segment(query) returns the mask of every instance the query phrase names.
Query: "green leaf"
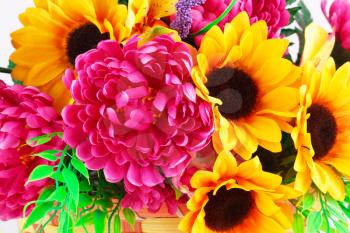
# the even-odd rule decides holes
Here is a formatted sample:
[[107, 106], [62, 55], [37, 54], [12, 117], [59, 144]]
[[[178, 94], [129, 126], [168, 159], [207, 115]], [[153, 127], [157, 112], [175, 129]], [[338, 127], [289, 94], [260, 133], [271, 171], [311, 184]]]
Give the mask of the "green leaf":
[[312, 207], [315, 200], [314, 196], [312, 194], [308, 193], [306, 194], [305, 194], [303, 202], [303, 210], [304, 210], [308, 209]]
[[301, 213], [297, 212], [294, 215], [293, 223], [292, 224], [292, 228], [294, 233], [304, 233], [304, 217]]
[[135, 227], [134, 226], [136, 222], [136, 216], [134, 212], [130, 209], [128, 208], [124, 208], [123, 210], [123, 214], [125, 219], [131, 227]]
[[65, 167], [62, 171], [62, 175], [71, 197], [72, 197], [74, 201], [76, 206], [78, 206], [79, 202], [79, 182], [76, 175], [70, 170], [66, 168]]
[[54, 187], [51, 187], [44, 189], [39, 196], [38, 200], [46, 200], [55, 190], [55, 188]]
[[337, 233], [349, 233], [350, 231], [348, 225], [342, 221], [334, 221], [335, 226], [337, 230]]
[[94, 225], [95, 233], [103, 233], [105, 229], [105, 216], [104, 212], [98, 209], [94, 212]]
[[53, 173], [53, 168], [52, 166], [44, 165], [39, 165], [32, 171], [28, 179], [27, 184], [31, 182], [40, 180], [46, 178], [50, 177]]
[[289, 11], [290, 15], [294, 16], [296, 13], [299, 13], [297, 12], [303, 8], [299, 6], [295, 7], [289, 8], [287, 10]]
[[49, 201], [53, 201], [62, 202], [66, 199], [67, 195], [66, 188], [65, 186], [61, 186], [57, 188], [47, 199]]
[[30, 138], [27, 142], [28, 145], [37, 146], [45, 144], [50, 141], [51, 141], [52, 137], [49, 135], [40, 135], [42, 136], [35, 137], [31, 139]]
[[59, 182], [65, 183], [64, 179], [63, 178], [62, 173], [59, 171], [57, 171], [53, 173], [50, 177], [50, 178], [58, 181]]
[[89, 179], [89, 174], [87, 169], [83, 162], [79, 160], [78, 159], [73, 157], [71, 161], [72, 164], [74, 168], [82, 174], [85, 178]]
[[346, 192], [346, 196], [349, 197], [350, 197], [350, 183], [348, 183], [345, 187]]
[[321, 227], [322, 221], [322, 216], [321, 212], [313, 212], [308, 215], [306, 223], [306, 232], [309, 233], [316, 233], [319, 229]]
[[83, 208], [89, 206], [93, 204], [93, 200], [92, 197], [86, 194], [80, 194], [79, 197], [79, 203], [78, 208]]
[[121, 220], [119, 214], [117, 214], [116, 216], [115, 214], [114, 221], [114, 233], [121, 233]]
[[287, 29], [282, 29], [281, 32], [283, 35], [287, 37], [292, 35], [296, 33], [296, 30], [295, 29], [291, 29], [285, 28]]
[[340, 206], [344, 214], [350, 219], [350, 208], [348, 208], [343, 204], [345, 203], [339, 202], [338, 203]]
[[58, 157], [55, 155], [61, 151], [58, 150], [46, 150], [48, 151], [44, 151], [34, 155], [37, 156], [52, 162], [57, 161], [59, 157]]
[[86, 214], [81, 217], [76, 224], [76, 226], [82, 226], [84, 222], [84, 225], [91, 225], [93, 223], [94, 219], [94, 212], [90, 212]]
[[25, 223], [23, 227], [23, 230], [27, 228], [32, 225], [38, 221], [42, 218], [46, 216], [46, 213], [50, 211], [52, 207], [52, 205], [51, 205], [47, 203], [43, 204], [40, 204], [35, 207], [27, 218]]
[[83, 192], [90, 192], [92, 190], [91, 186], [90, 186], [88, 181], [86, 179], [82, 179], [80, 182], [80, 191]]
[[58, 229], [57, 232], [60, 233], [66, 233], [65, 231], [67, 227], [66, 228], [67, 224], [67, 213], [66, 211], [62, 211], [60, 214], [59, 219]]

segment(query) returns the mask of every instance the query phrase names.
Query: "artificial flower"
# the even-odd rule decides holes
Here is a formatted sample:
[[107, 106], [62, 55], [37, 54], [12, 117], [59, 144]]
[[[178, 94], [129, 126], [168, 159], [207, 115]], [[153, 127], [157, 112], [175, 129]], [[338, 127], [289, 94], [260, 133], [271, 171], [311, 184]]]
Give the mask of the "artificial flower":
[[[33, 147], [25, 143], [30, 139], [45, 134], [62, 131], [62, 126], [59, 115], [52, 107], [52, 99], [47, 95], [32, 87], [25, 87], [18, 85], [8, 86], [0, 80], [0, 180], [0, 220], [4, 221], [21, 217], [24, 206], [29, 202], [37, 199], [39, 194], [42, 189], [50, 184], [48, 180], [42, 180], [25, 185], [32, 170], [39, 165], [46, 165], [52, 162], [33, 156], [37, 153], [46, 150], [60, 149], [61, 144], [60, 140], [55, 139], [46, 145]], [[32, 208], [28, 208], [27, 215]]]
[[160, 184], [156, 186], [152, 187], [145, 186], [137, 187], [133, 185], [132, 185], [128, 181], [124, 182], [125, 188], [126, 193], [122, 200], [121, 204], [123, 208], [129, 208], [137, 212], [143, 209], [143, 208], [147, 208], [149, 212], [158, 212], [164, 203], [167, 207], [168, 211], [170, 215], [175, 215], [179, 205], [179, 201], [177, 201], [175, 192], [173, 188], [168, 184]]
[[228, 152], [221, 152], [218, 157], [213, 167], [213, 171], [199, 171], [191, 178], [191, 185], [196, 189], [192, 197], [187, 204], [189, 211], [180, 224], [179, 228], [184, 232], [189, 233], [239, 233], [248, 232], [261, 233], [265, 232], [276, 233], [285, 233], [290, 228], [291, 224], [290, 218], [292, 211], [286, 200], [289, 198], [295, 197], [296, 193], [291, 188], [281, 185], [282, 178], [277, 175], [269, 173], [263, 171], [258, 157], [242, 163], [238, 165], [233, 155]]
[[281, 130], [290, 132], [292, 128], [289, 123], [290, 118], [296, 116], [296, 108], [298, 104], [298, 89], [290, 86], [296, 81], [301, 71], [289, 61], [282, 58], [288, 46], [288, 41], [284, 39], [267, 39], [267, 27], [265, 21], [259, 21], [250, 26], [248, 14], [242, 11], [231, 23], [226, 24], [224, 32], [216, 25], [204, 36], [197, 57], [198, 65], [193, 69], [192, 78], [197, 88], [197, 94], [212, 105], [215, 119], [215, 131], [213, 137], [213, 143], [216, 150], [233, 150], [245, 159], [249, 159], [257, 149], [258, 145], [273, 152], [281, 151], [281, 142], [282, 135]]
[[62, 77], [66, 68], [73, 68], [78, 55], [96, 47], [99, 41], [111, 38], [121, 41], [128, 35], [128, 31], [125, 26], [127, 14], [127, 7], [124, 5], [118, 5], [116, 1], [112, 0], [63, 0], [59, 1], [53, 0], [43, 0], [39, 1], [35, 1], [36, 6], [28, 9], [20, 15], [20, 19], [24, 27], [16, 31], [11, 34], [13, 44], [16, 49], [10, 58], [16, 65], [12, 73], [13, 78], [22, 82], [26, 85], [34, 86], [54, 97], [54, 105], [59, 111], [69, 102], [71, 98], [62, 81]]
[[302, 82], [303, 86], [300, 89], [300, 109], [297, 116], [295, 127], [291, 133], [298, 151], [295, 163], [294, 168], [297, 173], [295, 184], [296, 189], [305, 193], [308, 191], [312, 182], [324, 193], [329, 193], [335, 200], [343, 200], [345, 196], [345, 191], [343, 182], [339, 174], [350, 176], [350, 149], [349, 145], [350, 111], [350, 100], [349, 96], [350, 86], [349, 80], [350, 74], [350, 64], [349, 62], [336, 70], [333, 59], [329, 59], [321, 72], [317, 71], [313, 63], [306, 63], [303, 69]]
[[[231, 22], [233, 18], [241, 12], [246, 11], [249, 17], [251, 24], [263, 19], [267, 23], [268, 29], [268, 38], [280, 37], [281, 29], [289, 23], [289, 13], [286, 7], [286, 0], [267, 0], [263, 1], [259, 0], [237, 0], [233, 7], [223, 19], [217, 25], [222, 29], [224, 29], [225, 24]], [[193, 7], [191, 11], [192, 26], [190, 32], [192, 33], [196, 33], [215, 20], [228, 8], [232, 1], [233, 0], [206, 0], [204, 4]], [[198, 45], [202, 37], [198, 36], [195, 40]]]
[[324, 13], [332, 27], [335, 34], [337, 38], [340, 42], [343, 48], [344, 48], [350, 52], [350, 1], [348, 0], [337, 0], [333, 1], [329, 9], [329, 11], [327, 11], [326, 6], [328, 2], [327, 0], [322, 0], [322, 8]]
[[181, 174], [190, 161], [191, 154], [204, 148], [209, 142], [214, 129], [210, 105], [196, 96], [195, 88], [191, 83], [190, 73], [192, 68], [192, 59], [188, 49], [184, 43], [176, 42], [169, 35], [162, 35], [138, 47], [140, 38], [136, 36], [131, 39], [121, 48], [117, 41], [102, 41], [97, 48], [78, 57], [76, 67], [78, 80], [70, 69], [66, 73], [65, 80], [75, 101], [73, 105], [67, 106], [63, 111], [63, 119], [67, 126], [64, 133], [65, 140], [73, 147], [77, 149], [77, 156], [86, 163], [87, 168], [94, 170], [102, 169], [108, 182], [118, 182], [123, 179], [135, 186], [140, 187], [146, 186], [151, 187], [158, 185], [164, 182], [165, 177], [173, 177]]
[[176, 9], [175, 6], [178, 0], [129, 0], [128, 7], [128, 16], [126, 24], [128, 29], [135, 33], [141, 33], [147, 31], [154, 26], [168, 26], [160, 19], [166, 17], [167, 17], [176, 13]]

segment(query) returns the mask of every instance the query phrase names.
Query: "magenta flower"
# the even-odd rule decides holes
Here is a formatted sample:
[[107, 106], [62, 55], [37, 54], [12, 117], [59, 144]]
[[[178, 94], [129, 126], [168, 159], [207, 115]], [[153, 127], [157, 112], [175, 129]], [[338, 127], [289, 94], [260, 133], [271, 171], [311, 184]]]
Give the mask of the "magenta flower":
[[129, 208], [137, 212], [146, 207], [149, 211], [154, 213], [158, 211], [164, 203], [166, 205], [169, 213], [175, 215], [179, 205], [179, 201], [177, 201], [174, 189], [170, 186], [164, 183], [153, 187], [144, 186], [142, 187], [137, 187], [133, 185], [126, 181], [125, 183], [124, 181], [126, 194], [123, 198], [121, 203], [123, 208]]
[[[228, 14], [218, 25], [222, 30], [225, 24], [231, 21], [238, 13], [242, 11], [246, 11], [250, 18], [251, 24], [259, 20], [265, 20], [268, 26], [268, 38], [274, 38], [279, 36], [282, 27], [288, 25], [290, 16], [288, 11], [286, 9], [286, 0], [237, 0], [232, 10]], [[204, 4], [193, 8], [191, 13], [192, 15], [192, 25], [191, 32], [193, 33], [197, 32], [220, 16], [230, 4], [232, 0], [206, 0]], [[200, 42], [201, 37], [196, 37], [196, 43]]]
[[349, 51], [350, 51], [350, 1], [348, 0], [336, 0], [332, 3], [328, 12], [326, 11], [327, 0], [322, 0], [322, 8], [324, 13], [332, 27], [337, 39], [339, 40], [343, 48], [344, 48]]
[[[0, 179], [0, 220], [5, 220], [21, 217], [24, 205], [30, 201], [36, 200], [41, 190], [45, 187], [50, 184], [49, 181], [45, 180], [30, 183], [26, 185], [27, 180], [30, 173], [37, 165], [48, 164], [48, 161], [32, 155], [45, 150], [54, 149], [58, 149], [60, 144], [59, 140], [54, 140], [47, 145], [38, 146], [34, 148], [26, 145], [26, 141], [34, 137], [49, 133], [58, 132], [62, 132], [62, 129], [59, 116], [52, 106], [52, 98], [33, 87], [25, 87], [18, 85], [12, 86], [8, 86], [0, 80]], [[27, 214], [29, 213], [30, 209], [28, 209]]]
[[176, 176], [182, 172], [188, 164], [191, 158], [190, 153], [198, 151], [205, 147], [210, 141], [213, 130], [212, 111], [209, 105], [196, 96], [194, 87], [190, 82], [190, 74], [192, 67], [192, 60], [188, 49], [184, 43], [176, 42], [170, 36], [160, 36], [138, 48], [139, 37], [134, 37], [128, 41], [122, 49], [116, 41], [102, 41], [97, 48], [78, 57], [76, 64], [76, 70], [79, 78], [76, 80], [72, 70], [67, 70], [64, 79], [75, 101], [73, 105], [65, 107], [62, 114], [67, 126], [64, 133], [66, 142], [77, 149], [77, 155], [91, 171], [103, 169], [106, 179], [110, 182], [118, 182], [123, 180], [138, 188], [154, 187], [163, 183], [165, 178]]

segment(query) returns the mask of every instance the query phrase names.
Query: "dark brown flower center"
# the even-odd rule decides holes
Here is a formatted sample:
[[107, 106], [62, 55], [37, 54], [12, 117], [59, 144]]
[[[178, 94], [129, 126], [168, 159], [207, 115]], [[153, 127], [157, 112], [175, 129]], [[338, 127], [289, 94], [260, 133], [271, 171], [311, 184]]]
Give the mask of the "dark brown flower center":
[[223, 116], [229, 119], [236, 120], [240, 118], [248, 116], [254, 109], [257, 102], [258, 89], [254, 81], [244, 71], [227, 67], [213, 70], [208, 76], [208, 81], [206, 84], [210, 95], [219, 99], [222, 101], [222, 105], [219, 106], [219, 110]]
[[101, 34], [100, 30], [93, 24], [85, 24], [71, 32], [68, 38], [67, 42], [67, 46], [66, 50], [69, 61], [72, 65], [75, 65], [75, 60], [77, 56], [95, 48], [100, 41], [105, 40], [110, 38], [109, 33], [103, 33]]
[[239, 189], [232, 189], [228, 190], [223, 185], [214, 196], [213, 191], [208, 194], [209, 201], [207, 203], [204, 208], [205, 214], [205, 222], [207, 227], [213, 231], [220, 232], [226, 231], [231, 229], [236, 226], [242, 223], [244, 219], [248, 216], [251, 209], [253, 205], [253, 201], [252, 196], [250, 192]]
[[309, 115], [310, 113], [310, 118], [308, 119], [307, 126], [307, 130], [311, 135], [311, 140], [313, 148], [315, 152], [314, 159], [318, 160], [326, 156], [333, 146], [335, 144], [337, 132], [337, 127], [335, 119], [331, 112], [326, 108], [320, 105], [314, 104], [308, 110]]

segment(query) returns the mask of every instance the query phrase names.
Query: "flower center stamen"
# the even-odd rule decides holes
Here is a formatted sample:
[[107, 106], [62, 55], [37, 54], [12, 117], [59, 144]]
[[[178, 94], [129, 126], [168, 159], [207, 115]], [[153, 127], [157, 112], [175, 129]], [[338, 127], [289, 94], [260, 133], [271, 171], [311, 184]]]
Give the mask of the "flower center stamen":
[[93, 24], [89, 23], [81, 26], [76, 29], [70, 33], [70, 34], [67, 41], [67, 46], [66, 50], [69, 61], [74, 67], [75, 63], [75, 60], [77, 56], [95, 48], [100, 41], [109, 39], [109, 34], [108, 32], [104, 33], [101, 34], [100, 30]]
[[308, 110], [309, 115], [310, 113], [310, 118], [308, 119], [307, 126], [307, 130], [311, 135], [311, 140], [313, 148], [315, 152], [314, 159], [318, 160], [326, 156], [333, 146], [335, 144], [337, 132], [337, 127], [335, 119], [331, 112], [326, 108], [320, 105], [314, 104]]
[[213, 195], [213, 191], [208, 194], [209, 201], [207, 203], [204, 208], [205, 214], [205, 222], [207, 227], [213, 231], [217, 232], [221, 232], [229, 230], [238, 225], [241, 224], [248, 215], [253, 205], [253, 201], [252, 196], [250, 192], [239, 189], [233, 189], [227, 190], [225, 186], [223, 186], [217, 191], [216, 195]]
[[210, 95], [219, 99], [222, 101], [222, 105], [219, 106], [219, 110], [223, 116], [227, 118], [232, 120], [236, 120], [249, 115], [254, 109], [257, 103], [258, 89], [251, 77], [241, 70], [225, 67], [212, 71], [208, 76], [208, 81], [206, 84]]

